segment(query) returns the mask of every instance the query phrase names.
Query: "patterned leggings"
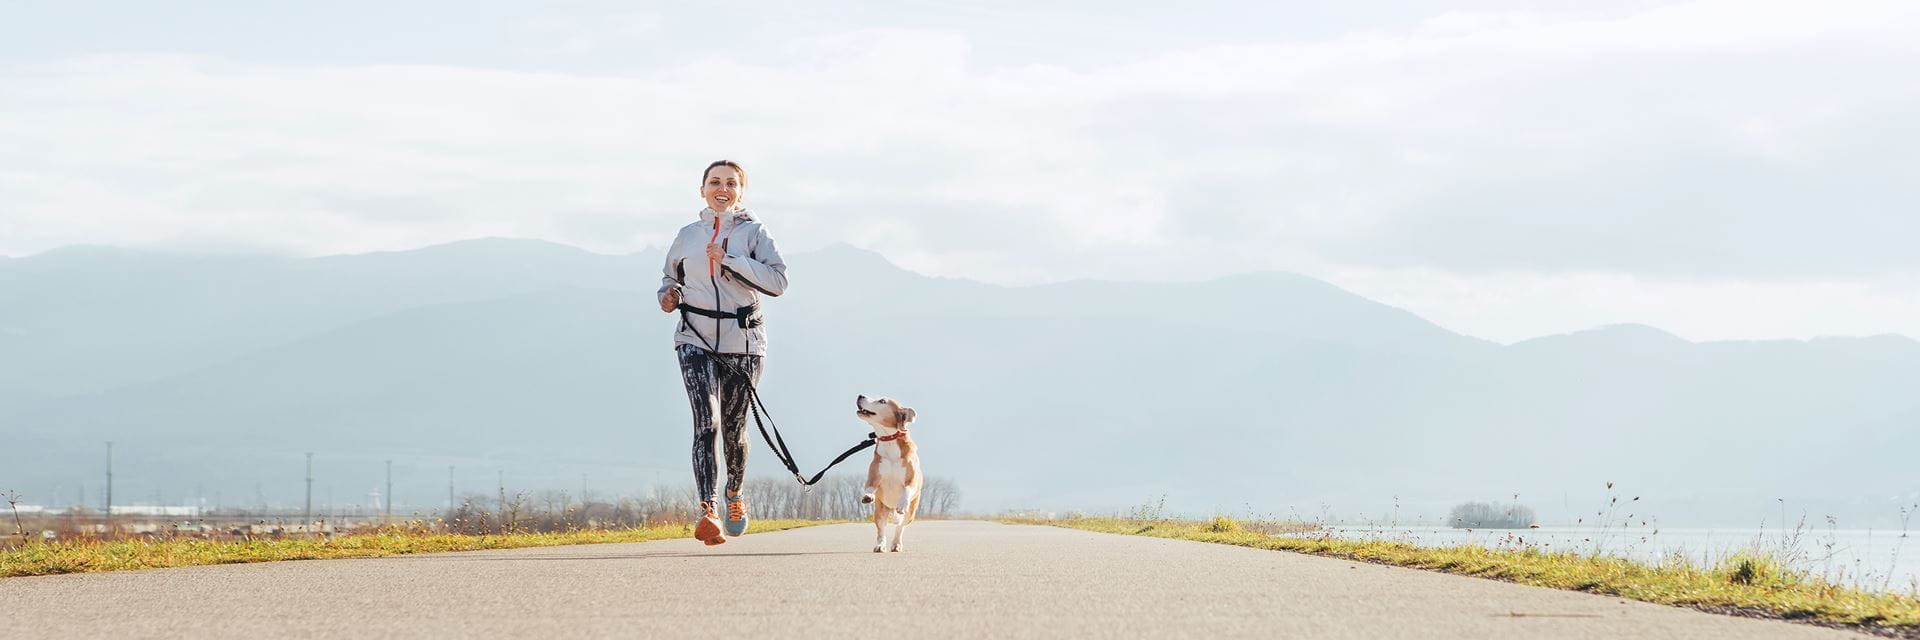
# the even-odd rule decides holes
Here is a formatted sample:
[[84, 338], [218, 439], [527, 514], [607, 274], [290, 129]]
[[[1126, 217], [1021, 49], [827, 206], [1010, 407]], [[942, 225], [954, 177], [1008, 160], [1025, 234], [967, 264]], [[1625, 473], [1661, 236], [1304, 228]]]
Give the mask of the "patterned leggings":
[[[701, 503], [714, 503], [717, 487], [717, 449], [724, 443], [728, 475], [726, 489], [729, 493], [740, 491], [744, 478], [749, 438], [745, 428], [749, 406], [748, 385], [759, 382], [762, 357], [748, 354], [711, 353], [698, 346], [682, 344], [675, 347], [692, 411], [694, 430], [692, 461], [696, 487]], [[716, 360], [724, 362], [732, 367], [717, 364]]]

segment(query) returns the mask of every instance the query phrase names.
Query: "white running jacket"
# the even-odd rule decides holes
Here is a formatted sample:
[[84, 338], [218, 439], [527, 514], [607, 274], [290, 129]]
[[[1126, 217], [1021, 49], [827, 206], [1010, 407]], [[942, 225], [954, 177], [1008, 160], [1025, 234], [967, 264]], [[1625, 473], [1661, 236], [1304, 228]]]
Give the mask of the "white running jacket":
[[[732, 314], [742, 307], [759, 305], [760, 295], [781, 296], [787, 288], [786, 266], [772, 238], [748, 210], [739, 210], [720, 216], [710, 208], [702, 208], [700, 220], [682, 228], [667, 251], [659, 297], [662, 301], [669, 291], [680, 290], [682, 304]], [[690, 344], [706, 348], [710, 345], [722, 353], [765, 355], [767, 342], [764, 325], [742, 329], [738, 321], [691, 314], [682, 314], [675, 337], [675, 344]], [[715, 276], [709, 278], [709, 261], [704, 248], [714, 236], [716, 217], [719, 221], [717, 241], [725, 248], [725, 257], [714, 269]]]

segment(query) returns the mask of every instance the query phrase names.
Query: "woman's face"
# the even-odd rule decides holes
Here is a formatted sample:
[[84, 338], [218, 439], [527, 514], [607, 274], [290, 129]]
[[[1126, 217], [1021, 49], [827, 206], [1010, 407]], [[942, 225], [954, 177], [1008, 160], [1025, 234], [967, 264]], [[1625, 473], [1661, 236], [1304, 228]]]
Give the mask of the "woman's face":
[[701, 192], [709, 208], [717, 212], [726, 212], [737, 208], [744, 194], [745, 188], [738, 171], [732, 167], [723, 165], [714, 167], [708, 171]]

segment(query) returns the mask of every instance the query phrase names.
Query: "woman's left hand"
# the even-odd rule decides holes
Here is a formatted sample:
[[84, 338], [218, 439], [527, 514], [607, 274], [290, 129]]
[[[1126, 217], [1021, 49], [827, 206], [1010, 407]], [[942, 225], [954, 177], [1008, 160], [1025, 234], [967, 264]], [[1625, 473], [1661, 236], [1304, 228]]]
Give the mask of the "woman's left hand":
[[724, 249], [720, 243], [711, 243], [706, 246], [706, 253], [710, 260], [716, 263], [723, 261], [726, 254]]

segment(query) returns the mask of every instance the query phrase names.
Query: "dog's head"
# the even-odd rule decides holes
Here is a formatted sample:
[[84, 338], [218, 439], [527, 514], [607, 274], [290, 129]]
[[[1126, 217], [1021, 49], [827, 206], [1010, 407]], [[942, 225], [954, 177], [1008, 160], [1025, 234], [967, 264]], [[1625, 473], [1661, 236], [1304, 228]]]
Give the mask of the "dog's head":
[[914, 409], [906, 406], [893, 399], [884, 397], [869, 399], [863, 395], [856, 397], [856, 415], [869, 424], [885, 433], [895, 430], [904, 430], [916, 417]]

